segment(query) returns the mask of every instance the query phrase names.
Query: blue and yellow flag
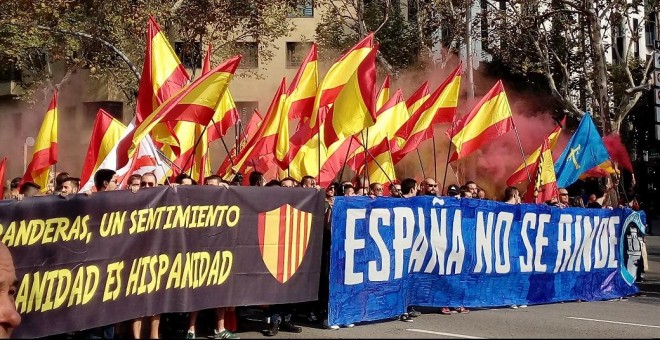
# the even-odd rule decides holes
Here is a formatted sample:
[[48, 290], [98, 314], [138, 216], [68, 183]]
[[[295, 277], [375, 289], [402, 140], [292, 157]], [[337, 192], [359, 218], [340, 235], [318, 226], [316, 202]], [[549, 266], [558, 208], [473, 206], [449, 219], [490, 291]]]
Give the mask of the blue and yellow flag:
[[594, 123], [590, 115], [585, 113], [577, 129], [561, 155], [555, 163], [555, 170], [557, 177], [557, 184], [559, 188], [564, 188], [578, 180], [580, 175], [586, 171], [600, 164], [609, 159], [609, 155]]

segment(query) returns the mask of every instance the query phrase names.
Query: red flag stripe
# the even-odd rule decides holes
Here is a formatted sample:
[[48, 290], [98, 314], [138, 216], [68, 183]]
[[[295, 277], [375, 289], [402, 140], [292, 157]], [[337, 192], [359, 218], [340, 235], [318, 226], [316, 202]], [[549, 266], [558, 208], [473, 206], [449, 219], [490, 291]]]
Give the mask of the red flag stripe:
[[[508, 131], [513, 128], [513, 123], [512, 116], [508, 118], [500, 121], [492, 125], [487, 128], [480, 134], [476, 137], [468, 141], [464, 142], [462, 146], [461, 155], [465, 155], [469, 154], [477, 149], [485, 143], [490, 140], [502, 135], [501, 131]], [[450, 159], [450, 162], [455, 161], [460, 156], [454, 151]]]

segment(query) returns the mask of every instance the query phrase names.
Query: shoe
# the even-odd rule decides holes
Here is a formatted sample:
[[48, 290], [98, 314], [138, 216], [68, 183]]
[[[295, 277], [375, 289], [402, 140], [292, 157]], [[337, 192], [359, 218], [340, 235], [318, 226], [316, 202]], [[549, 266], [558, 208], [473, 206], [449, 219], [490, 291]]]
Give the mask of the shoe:
[[323, 322], [324, 327], [327, 329], [334, 330], [338, 330], [340, 327], [337, 325], [329, 325], [327, 320], [326, 318]]
[[514, 304], [509, 307], [512, 309], [518, 309], [518, 306]]
[[194, 332], [190, 330], [188, 330], [186, 335], [186, 339], [196, 339], [196, 337], [195, 332]]
[[352, 323], [345, 326], [347, 328], [352, 328], [356, 325]]
[[413, 322], [412, 318], [410, 317], [408, 313], [405, 313], [399, 316], [399, 321], [408, 322]]
[[280, 330], [293, 333], [301, 333], [302, 331], [302, 327], [294, 325], [294, 324], [289, 321], [284, 321], [279, 325]]
[[527, 305], [521, 305], [518, 307], [523, 308], [527, 308]]
[[466, 308], [461, 306], [461, 307], [456, 308], [456, 311], [461, 314], [467, 314], [471, 311], [470, 310]]
[[219, 331], [214, 329], [214, 335], [209, 338], [214, 339], [240, 339], [240, 337], [233, 333], [228, 330], [224, 329], [225, 330]]
[[408, 315], [411, 317], [419, 317], [421, 314], [421, 312], [417, 311], [412, 307], [410, 307], [408, 311]]
[[316, 316], [313, 312], [310, 312], [308, 316], [307, 315], [307, 320], [310, 322], [314, 322], [318, 321], [317, 317]]
[[440, 314], [446, 315], [450, 315], [452, 314], [449, 308], [447, 307], [443, 307], [442, 309], [441, 307]]
[[271, 317], [270, 320], [271, 320], [268, 325], [268, 329], [264, 331], [264, 335], [267, 336], [274, 336], [278, 334], [280, 323], [280, 318], [278, 317]]

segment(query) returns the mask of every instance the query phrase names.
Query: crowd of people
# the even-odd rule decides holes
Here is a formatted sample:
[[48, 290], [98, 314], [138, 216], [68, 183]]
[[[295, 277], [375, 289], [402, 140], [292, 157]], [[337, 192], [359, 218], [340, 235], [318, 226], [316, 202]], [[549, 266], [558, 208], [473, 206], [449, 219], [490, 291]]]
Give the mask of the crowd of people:
[[[294, 324], [295, 319], [313, 323], [317, 322], [329, 329], [339, 329], [340, 325], [330, 325], [327, 321], [327, 310], [329, 294], [329, 277], [330, 237], [331, 229], [330, 218], [335, 199], [339, 196], [366, 196], [373, 197], [388, 196], [400, 198], [408, 198], [421, 195], [454, 197], [462, 199], [489, 199], [490, 195], [474, 181], [468, 181], [462, 185], [450, 184], [442, 188], [434, 178], [426, 178], [419, 182], [413, 178], [408, 178], [386, 185], [379, 183], [370, 183], [366, 177], [359, 177], [352, 181], [334, 182], [325, 187], [325, 221], [321, 275], [319, 285], [319, 300], [312, 303], [293, 304], [269, 306], [259, 306], [263, 313], [266, 326], [262, 333], [266, 336], [275, 336], [280, 331], [298, 333], [302, 332], [302, 328]], [[118, 177], [114, 170], [100, 169], [94, 174], [95, 191], [129, 190], [133, 192], [160, 185], [197, 185], [196, 181], [184, 173], [177, 176], [173, 183], [159, 184], [155, 175], [151, 173], [130, 176], [125, 188], [118, 188]], [[117, 329], [130, 329], [129, 334], [121, 333], [137, 339], [146, 334], [150, 338], [159, 338], [162, 331], [160, 315], [153, 315], [128, 322], [69, 334], [74, 337], [114, 339]], [[547, 205], [562, 207], [612, 208], [611, 201], [607, 194], [614, 190], [614, 185], [610, 184], [591, 192], [583, 193], [570, 197], [567, 188], [559, 188], [557, 197], [546, 202]], [[218, 307], [213, 312], [213, 333], [210, 337], [216, 339], [238, 339], [236, 311], [235, 307]], [[262, 173], [254, 171], [249, 174], [248, 182], [250, 186], [271, 186], [313, 188], [323, 190], [312, 176], [304, 176], [301, 181], [290, 178], [267, 180]], [[79, 193], [80, 180], [65, 172], [60, 172], [55, 176], [52, 186], [46, 193], [64, 197]], [[5, 197], [21, 200], [25, 197], [40, 196], [41, 188], [36, 183], [26, 182], [20, 185], [21, 178], [14, 178]], [[231, 182], [215, 174], [205, 178], [202, 184], [227, 187], [241, 185], [243, 179], [241, 174], [236, 174]], [[520, 204], [522, 195], [517, 187], [506, 187], [500, 201], [509, 204]], [[187, 323], [186, 338], [191, 339], [198, 337], [197, 322], [199, 311], [186, 314]], [[457, 313], [462, 314], [471, 312], [463, 306], [445, 306], [438, 309], [438, 313], [449, 316], [453, 313], [450, 307]], [[410, 306], [406, 312], [398, 317], [399, 321], [410, 322], [421, 313]], [[638, 209], [633, 199], [628, 205]], [[341, 325], [349, 328], [354, 325]], [[92, 195], [91, 191], [83, 194]]]

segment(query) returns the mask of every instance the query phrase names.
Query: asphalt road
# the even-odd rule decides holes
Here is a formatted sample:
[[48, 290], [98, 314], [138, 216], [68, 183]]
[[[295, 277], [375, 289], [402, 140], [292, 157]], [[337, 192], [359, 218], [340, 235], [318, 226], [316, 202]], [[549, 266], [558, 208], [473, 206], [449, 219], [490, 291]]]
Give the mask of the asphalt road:
[[[649, 293], [621, 300], [594, 302], [575, 302], [533, 306], [515, 309], [491, 309], [473, 310], [468, 314], [454, 314], [447, 316], [435, 313], [431, 310], [421, 310], [425, 313], [412, 322], [390, 321], [356, 325], [352, 328], [342, 328], [338, 330], [326, 330], [317, 325], [303, 325], [303, 333], [295, 334], [280, 331], [276, 338], [462, 338], [470, 339], [475, 338], [660, 338], [660, 294]], [[262, 325], [255, 323], [241, 323], [242, 330], [237, 334], [242, 338], [265, 338], [259, 331]]]

